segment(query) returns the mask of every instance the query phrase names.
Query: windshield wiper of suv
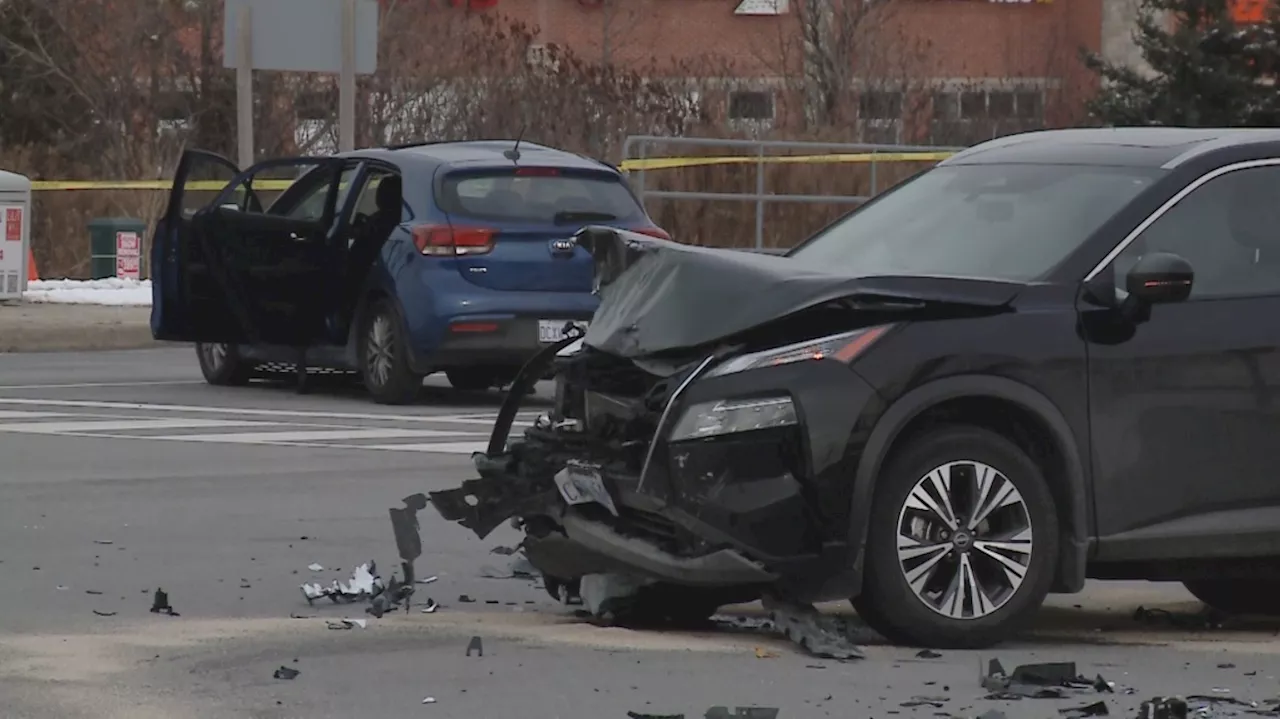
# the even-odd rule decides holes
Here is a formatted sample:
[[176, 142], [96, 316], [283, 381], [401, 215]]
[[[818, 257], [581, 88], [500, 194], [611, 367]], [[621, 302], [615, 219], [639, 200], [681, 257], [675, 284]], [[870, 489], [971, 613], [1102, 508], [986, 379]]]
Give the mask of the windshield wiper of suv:
[[554, 224], [564, 224], [582, 222], [593, 222], [612, 221], [618, 219], [617, 216], [609, 213], [588, 211], [562, 211], [556, 213], [553, 217]]

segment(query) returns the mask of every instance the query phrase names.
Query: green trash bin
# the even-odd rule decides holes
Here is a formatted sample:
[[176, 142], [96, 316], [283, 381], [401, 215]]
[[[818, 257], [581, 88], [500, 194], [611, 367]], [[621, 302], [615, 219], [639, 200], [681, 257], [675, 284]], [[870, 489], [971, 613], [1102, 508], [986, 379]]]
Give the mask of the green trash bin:
[[91, 279], [101, 279], [121, 276], [141, 279], [144, 275], [143, 239], [147, 224], [134, 218], [95, 218], [88, 223], [91, 249]]

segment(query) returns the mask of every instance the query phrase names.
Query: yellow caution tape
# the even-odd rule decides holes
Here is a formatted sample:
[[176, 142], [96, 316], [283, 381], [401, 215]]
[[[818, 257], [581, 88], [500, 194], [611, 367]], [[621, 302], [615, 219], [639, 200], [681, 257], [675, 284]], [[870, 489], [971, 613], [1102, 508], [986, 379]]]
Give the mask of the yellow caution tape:
[[[142, 180], [140, 181], [32, 181], [32, 191], [132, 190], [171, 190], [172, 180]], [[253, 189], [271, 191], [287, 189], [293, 182], [289, 180], [258, 180], [252, 183]], [[221, 191], [227, 183], [223, 181], [193, 181], [186, 183], [185, 187], [190, 190], [207, 191]]]
[[948, 158], [956, 153], [950, 152], [886, 152], [881, 153], [831, 154], [819, 155], [763, 156], [677, 157], [663, 158], [631, 159], [625, 160], [620, 166], [624, 171], [670, 169], [685, 167], [737, 164], [754, 164], [762, 162], [768, 164], [875, 163], [940, 161]]
[[[636, 158], [623, 161], [619, 167], [624, 171], [674, 169], [680, 168], [722, 165], [781, 164], [877, 163], [912, 162], [937, 162], [952, 156], [953, 152], [887, 152], [873, 153], [779, 156], [735, 156]], [[32, 190], [38, 191], [139, 190], [169, 191], [173, 183], [167, 180], [109, 181], [50, 181], [32, 181]], [[252, 184], [254, 190], [279, 191], [288, 188], [293, 180], [256, 180]], [[227, 185], [223, 181], [192, 181], [185, 184], [186, 189], [198, 191], [219, 191]]]

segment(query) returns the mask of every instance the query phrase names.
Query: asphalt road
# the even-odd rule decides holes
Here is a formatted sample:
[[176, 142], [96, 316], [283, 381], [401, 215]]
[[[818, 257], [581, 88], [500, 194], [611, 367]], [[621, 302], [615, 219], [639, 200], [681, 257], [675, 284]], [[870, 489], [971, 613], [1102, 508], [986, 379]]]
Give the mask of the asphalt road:
[[[389, 572], [397, 560], [386, 510], [410, 493], [451, 486], [469, 475], [469, 453], [484, 442], [499, 396], [453, 392], [433, 378], [417, 407], [377, 407], [356, 391], [333, 388], [302, 396], [281, 385], [219, 390], [202, 384], [189, 348], [122, 352], [0, 355], [0, 716], [49, 718], [324, 717], [626, 717], [629, 712], [699, 716], [716, 705], [778, 707], [780, 717], [974, 716], [998, 708], [1011, 718], [1059, 716], [1058, 709], [1105, 699], [1113, 716], [1129, 716], [1143, 697], [1178, 693], [1260, 700], [1280, 695], [1277, 626], [1253, 623], [1229, 630], [1191, 631], [1135, 622], [1130, 615], [1139, 604], [1185, 613], [1199, 608], [1178, 585], [1096, 582], [1082, 595], [1053, 598], [1031, 634], [992, 653], [945, 652], [941, 658], [917, 659], [915, 650], [870, 643], [864, 660], [841, 663], [808, 658], [783, 641], [742, 631], [634, 631], [590, 626], [553, 602], [531, 581], [479, 577], [482, 566], [505, 567], [508, 559], [489, 550], [519, 541], [507, 527], [484, 541], [426, 511], [421, 516], [426, 547], [418, 571], [440, 579], [418, 591], [442, 604], [438, 612], [396, 614], [344, 632], [326, 629], [326, 619], [365, 617], [362, 607], [307, 606], [299, 583], [346, 578], [357, 563], [376, 559]], [[1014, 702], [986, 701], [978, 682], [979, 660], [993, 656], [1009, 667], [1023, 662], [1073, 660], [1088, 677], [1099, 673], [1118, 684], [1118, 694]], [[177, 618], [148, 612], [155, 588], [167, 590]], [[483, 637], [484, 656], [464, 656], [471, 636]], [[939, 705], [901, 706], [918, 695], [941, 697]], [[301, 671], [293, 681], [271, 677], [281, 664]]]

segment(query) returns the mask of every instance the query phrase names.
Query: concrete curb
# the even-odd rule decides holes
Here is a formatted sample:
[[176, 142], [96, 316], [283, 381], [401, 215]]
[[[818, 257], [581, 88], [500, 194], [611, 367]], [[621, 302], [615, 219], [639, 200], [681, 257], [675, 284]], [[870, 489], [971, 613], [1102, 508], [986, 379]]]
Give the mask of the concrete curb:
[[0, 353], [140, 349], [168, 346], [172, 343], [158, 342], [152, 338], [150, 327], [150, 307], [126, 307], [44, 303], [0, 304]]

